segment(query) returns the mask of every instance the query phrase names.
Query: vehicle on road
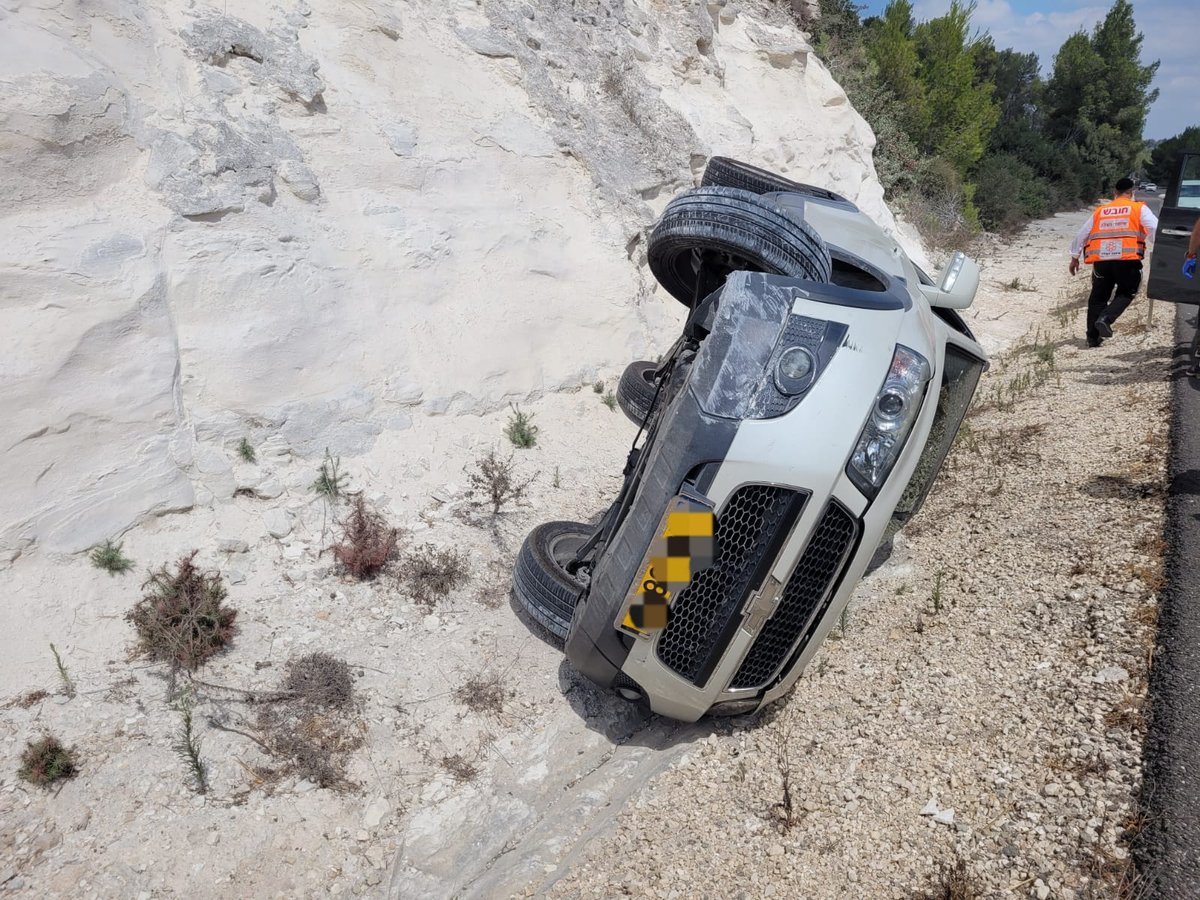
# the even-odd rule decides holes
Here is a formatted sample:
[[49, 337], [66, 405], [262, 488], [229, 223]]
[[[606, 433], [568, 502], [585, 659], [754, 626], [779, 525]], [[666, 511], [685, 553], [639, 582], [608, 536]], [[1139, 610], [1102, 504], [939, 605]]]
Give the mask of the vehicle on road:
[[[1168, 187], [1164, 198], [1154, 242], [1146, 293], [1150, 299], [1200, 306], [1200, 279], [1185, 277], [1182, 272], [1191, 233], [1200, 214], [1200, 148], [1180, 154], [1176, 171]], [[1188, 375], [1200, 377], [1200, 321], [1189, 348]]]
[[669, 202], [648, 241], [649, 266], [664, 289], [690, 309], [684, 330], [661, 364], [638, 363], [626, 412], [641, 421], [619, 494], [595, 525], [560, 521], [541, 524], [525, 540], [513, 571], [517, 605], [564, 644], [568, 662], [592, 681], [677, 720], [750, 712], [787, 694], [836, 621], [871, 560], [918, 511], [957, 434], [987, 359], [958, 312], [972, 303], [980, 279], [977, 264], [957, 252], [935, 281], [920, 271], [896, 242], [843, 196], [717, 156], [710, 161], [702, 185]]
[[1156, 194], [1158, 191], [1158, 187], [1156, 183], [1152, 182], [1146, 182], [1141, 184], [1139, 189], [1147, 193]]

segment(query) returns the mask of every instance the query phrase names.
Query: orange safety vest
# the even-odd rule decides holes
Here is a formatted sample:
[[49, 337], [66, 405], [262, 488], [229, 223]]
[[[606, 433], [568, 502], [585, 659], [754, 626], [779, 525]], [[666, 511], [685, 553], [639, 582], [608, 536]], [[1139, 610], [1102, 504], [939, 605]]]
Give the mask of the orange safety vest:
[[1084, 262], [1090, 265], [1103, 261], [1128, 260], [1139, 260], [1145, 257], [1146, 233], [1141, 224], [1142, 202], [1126, 198], [1120, 198], [1103, 204], [1096, 208], [1093, 214], [1091, 231], [1084, 245]]

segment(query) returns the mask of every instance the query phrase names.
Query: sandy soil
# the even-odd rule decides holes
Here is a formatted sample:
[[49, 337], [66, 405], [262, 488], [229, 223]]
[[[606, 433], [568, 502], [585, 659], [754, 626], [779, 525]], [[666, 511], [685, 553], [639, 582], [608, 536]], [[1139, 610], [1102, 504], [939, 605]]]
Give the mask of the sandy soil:
[[[251, 494], [208, 509], [156, 519], [124, 536], [135, 571], [110, 577], [80, 558], [20, 557], [7, 574], [9, 602], [0, 607], [0, 891], [20, 896], [498, 896], [552, 892], [564, 896], [908, 896], [958, 853], [977, 882], [998, 896], [1080, 896], [1118, 877], [1127, 831], [1136, 826], [1140, 716], [1159, 568], [1170, 317], [1161, 307], [1147, 330], [1145, 300], [1133, 307], [1102, 350], [1083, 349], [1080, 280], [1068, 284], [1065, 250], [1074, 216], [1042, 222], [987, 261], [984, 288], [968, 320], [998, 357], [980, 390], [981, 402], [943, 480], [892, 562], [858, 589], [840, 640], [830, 641], [777, 716], [686, 726], [651, 718], [583, 684], [510, 610], [508, 569], [524, 534], [540, 520], [591, 517], [612, 497], [634, 428], [590, 390], [550, 395], [528, 407], [540, 429], [536, 448], [514, 452], [518, 472], [535, 478], [525, 500], [494, 522], [469, 519], [465, 468], [504, 440], [505, 415], [417, 418], [411, 430], [383, 435], [368, 454], [341, 460], [351, 483], [405, 530], [404, 547], [456, 548], [469, 556], [470, 582], [430, 606], [417, 603], [392, 575], [361, 585], [338, 576], [325, 549], [344, 506], [313, 497], [314, 466], [269, 439], [258, 443], [259, 463], [234, 469]], [[162, 667], [134, 657], [126, 611], [139, 599], [145, 571], [191, 552], [226, 578], [240, 629], [229, 651], [201, 669], [189, 689], [211, 788], [196, 795], [174, 750], [181, 722]], [[346, 754], [345, 786], [325, 789], [280, 767], [253, 738], [262, 707], [240, 692], [275, 688], [288, 660], [316, 650], [347, 659], [355, 675], [356, 707], [340, 723], [360, 747]], [[17, 778], [21, 749], [45, 732], [75, 748], [80, 774], [49, 791]], [[54, 642], [78, 692], [65, 696], [49, 644]], [[475, 709], [461, 690], [486, 687], [494, 702]], [[793, 809], [781, 817], [785, 771]]]

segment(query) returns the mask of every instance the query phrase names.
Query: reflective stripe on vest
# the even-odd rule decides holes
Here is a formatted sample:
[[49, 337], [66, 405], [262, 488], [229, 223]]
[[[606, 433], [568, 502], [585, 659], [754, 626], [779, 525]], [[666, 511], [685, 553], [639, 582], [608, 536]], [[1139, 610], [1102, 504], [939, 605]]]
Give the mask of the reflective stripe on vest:
[[1127, 260], [1140, 260], [1145, 256], [1146, 234], [1141, 225], [1142, 202], [1129, 199], [1119, 199], [1099, 205], [1093, 213], [1091, 230], [1084, 246], [1084, 261], [1088, 264], [1104, 261]]

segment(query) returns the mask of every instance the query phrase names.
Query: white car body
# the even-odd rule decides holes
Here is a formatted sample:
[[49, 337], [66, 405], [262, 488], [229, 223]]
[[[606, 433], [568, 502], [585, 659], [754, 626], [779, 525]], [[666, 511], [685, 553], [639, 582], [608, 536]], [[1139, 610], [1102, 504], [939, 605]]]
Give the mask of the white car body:
[[[741, 271], [729, 276], [716, 308], [712, 334], [702, 343], [686, 379], [670, 397], [647, 444], [645, 469], [628, 514], [600, 549], [589, 590], [580, 601], [566, 646], [569, 660], [593, 680], [676, 720], [693, 721], [708, 713], [740, 713], [759, 708], [787, 694], [834, 625], [888, 530], [903, 496], [918, 507], [943, 460], [985, 363], [985, 354], [953, 309], [968, 306], [978, 284], [978, 267], [958, 253], [940, 285], [931, 285], [896, 242], [850, 204], [790, 193], [766, 196], [816, 229], [829, 245], [842, 287]], [[691, 453], [704, 463], [695, 479], [678, 488], [694, 504], [712, 505], [719, 531], [741, 491], [769, 491], [780, 509], [800, 509], [793, 519], [780, 512], [779, 534], [738, 552], [766, 554], [758, 564], [744, 563], [745, 579], [694, 581], [673, 595], [667, 627], [643, 633], [620, 628], [631, 594], [637, 590], [648, 529], [682, 466], [672, 457]], [[878, 400], [899, 345], [925, 358], [930, 375], [911, 431], [877, 493], [870, 497], [849, 477], [850, 463]], [[793, 323], [825, 323], [822, 340], [836, 333], [837, 343], [791, 411], [766, 417], [721, 415], [721, 404], [746, 407], [746, 393], [772, 391], [769, 360], [777, 361]], [[728, 343], [775, 340], [770, 358], [761, 354], [739, 391], [719, 390], [717, 386], [738, 355], [730, 348], [718, 364], [713, 336], [728, 332]], [[702, 602], [706, 604], [694, 638], [667, 637], [682, 615]], [[665, 640], [681, 646], [713, 641], [701, 668], [673, 661], [702, 651], [665, 651]], [[942, 411], [948, 347], [954, 356], [954, 422]], [[743, 310], [785, 308], [776, 340], [766, 325]], [[720, 460], [705, 460], [704, 430], [722, 432]], [[744, 600], [732, 588], [722, 600], [708, 584], [745, 584]], [[710, 621], [707, 610], [715, 604], [720, 609]], [[858, 290], [875, 280], [880, 289]]]

